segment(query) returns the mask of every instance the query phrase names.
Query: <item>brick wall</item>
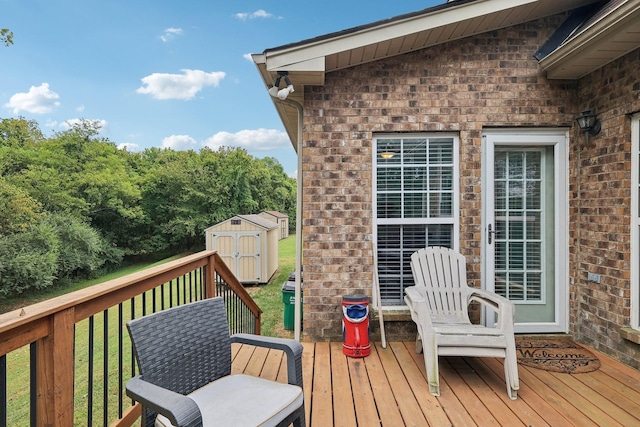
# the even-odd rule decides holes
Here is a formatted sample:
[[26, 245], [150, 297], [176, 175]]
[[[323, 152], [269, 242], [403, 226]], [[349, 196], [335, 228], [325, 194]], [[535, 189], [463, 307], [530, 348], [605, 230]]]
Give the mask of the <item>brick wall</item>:
[[[640, 369], [640, 346], [621, 337], [620, 328], [630, 324], [630, 257], [631, 129], [631, 120], [624, 114], [640, 109], [640, 80], [638, 74], [640, 67], [640, 51], [637, 50], [582, 79], [578, 89], [578, 103], [581, 108], [596, 110], [602, 126], [601, 132], [587, 141], [584, 134], [576, 130], [571, 152], [571, 251], [571, 275], [575, 283], [571, 288], [570, 318], [571, 332], [576, 338], [633, 366]], [[600, 283], [586, 280], [588, 272], [600, 275]]]
[[[341, 340], [341, 296], [353, 293], [372, 294], [372, 140], [375, 133], [400, 132], [456, 132], [460, 139], [460, 247], [469, 262], [468, 276], [478, 285], [480, 277], [481, 197], [481, 137], [483, 127], [572, 127], [570, 149], [570, 273], [573, 283], [570, 288], [570, 331], [578, 338], [638, 368], [638, 346], [620, 338], [618, 328], [629, 323], [629, 253], [630, 123], [625, 113], [640, 108], [637, 72], [640, 68], [640, 54], [635, 52], [580, 81], [558, 81], [546, 79], [532, 55], [563, 20], [565, 16], [557, 16], [511, 28], [484, 34], [389, 59], [328, 74], [324, 87], [305, 87], [303, 150], [303, 195], [304, 333], [307, 340]], [[584, 108], [597, 109], [603, 126], [602, 133], [585, 144], [584, 135], [575, 129], [574, 120]], [[601, 274], [602, 284], [586, 282], [587, 272]]]
[[479, 283], [480, 270], [481, 156], [481, 136], [483, 126], [571, 126], [577, 112], [575, 82], [549, 81], [542, 75], [533, 54], [565, 17], [554, 17], [504, 30], [496, 31], [381, 61], [327, 74], [324, 87], [305, 87], [303, 150], [303, 252], [305, 277], [304, 300], [304, 335], [313, 340], [341, 339], [341, 295], [353, 293], [372, 294], [372, 140], [375, 132], [456, 132], [460, 138], [460, 185], [461, 249], [469, 261], [469, 277]]

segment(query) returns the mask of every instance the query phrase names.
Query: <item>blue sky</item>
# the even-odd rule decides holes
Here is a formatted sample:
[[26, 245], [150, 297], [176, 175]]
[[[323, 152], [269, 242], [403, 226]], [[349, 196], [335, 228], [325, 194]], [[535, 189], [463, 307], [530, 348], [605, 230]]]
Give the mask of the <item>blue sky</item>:
[[165, 147], [177, 150], [242, 146], [254, 157], [275, 157], [291, 177], [296, 175], [296, 155], [249, 55], [270, 48], [434, 6], [447, 0], [406, 0], [387, 2], [325, 0], [321, 2], [288, 1], [148, 0], [0, 0], [0, 28], [9, 28], [14, 34], [14, 45], [7, 47], [0, 45], [0, 118], [21, 117], [38, 122], [42, 131], [49, 136], [79, 119], [97, 120], [102, 127], [101, 135], [132, 152], [151, 147]]

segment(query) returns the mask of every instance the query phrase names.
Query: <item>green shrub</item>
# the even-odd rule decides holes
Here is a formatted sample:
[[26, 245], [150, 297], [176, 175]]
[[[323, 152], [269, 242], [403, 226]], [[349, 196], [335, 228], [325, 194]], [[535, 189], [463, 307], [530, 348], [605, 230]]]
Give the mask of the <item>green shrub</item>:
[[19, 294], [29, 290], [42, 289], [51, 286], [54, 282], [58, 268], [58, 258], [60, 251], [60, 242], [53, 226], [44, 222], [35, 225], [23, 232], [0, 236], [0, 294], [6, 295]]

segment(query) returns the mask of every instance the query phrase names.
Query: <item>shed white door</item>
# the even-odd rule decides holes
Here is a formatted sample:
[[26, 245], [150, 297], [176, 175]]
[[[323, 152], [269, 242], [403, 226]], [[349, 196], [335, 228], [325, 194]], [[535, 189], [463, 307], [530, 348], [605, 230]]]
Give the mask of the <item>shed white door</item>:
[[[567, 332], [568, 244], [567, 202], [568, 198], [567, 173], [567, 139], [564, 132], [523, 131], [518, 133], [498, 132], [485, 134], [484, 189], [483, 232], [484, 283], [486, 288], [506, 297], [516, 304], [516, 332], [538, 333], [549, 332]], [[495, 320], [490, 316], [485, 322], [490, 323]]]
[[260, 259], [261, 255], [260, 233], [254, 232], [221, 232], [212, 234], [212, 248], [217, 251], [220, 256], [241, 283], [260, 283], [262, 279], [262, 272]]

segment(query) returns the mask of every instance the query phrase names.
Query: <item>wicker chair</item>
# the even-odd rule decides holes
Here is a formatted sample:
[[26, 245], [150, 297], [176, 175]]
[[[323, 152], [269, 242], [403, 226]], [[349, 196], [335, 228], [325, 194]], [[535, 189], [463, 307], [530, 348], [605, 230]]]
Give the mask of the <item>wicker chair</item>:
[[[140, 373], [126, 383], [126, 394], [143, 405], [143, 426], [258, 426], [286, 426], [293, 422], [295, 427], [303, 427], [305, 423], [304, 402], [302, 388], [302, 345], [294, 340], [243, 334], [229, 335], [228, 321], [223, 298], [212, 298], [172, 308], [127, 322]], [[283, 350], [287, 356], [288, 384], [281, 383], [243, 374], [231, 375], [232, 342], [241, 343]]]

